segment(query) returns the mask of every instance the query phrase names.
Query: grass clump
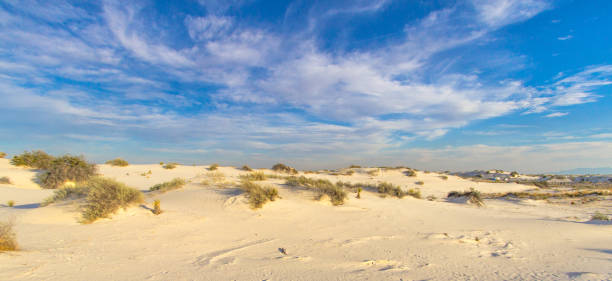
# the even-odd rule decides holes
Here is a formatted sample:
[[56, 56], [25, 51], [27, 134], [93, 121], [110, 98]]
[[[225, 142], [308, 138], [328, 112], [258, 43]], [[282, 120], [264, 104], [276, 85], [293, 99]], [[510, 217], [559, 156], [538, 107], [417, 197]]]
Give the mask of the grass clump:
[[424, 182], [422, 181], [418, 181], [414, 183], [417, 185], [424, 185]]
[[241, 169], [245, 171], [252, 171], [252, 167], [251, 169], [248, 165], [244, 165]]
[[390, 195], [394, 197], [401, 198], [402, 198], [408, 194], [401, 189], [401, 187], [394, 185], [391, 183], [385, 182], [383, 182], [376, 185], [376, 189], [378, 193], [386, 195]]
[[7, 206], [10, 207], [14, 207], [15, 203], [15, 202], [14, 200], [11, 200], [7, 201]]
[[359, 165], [351, 165], [348, 167], [352, 169], [353, 168], [361, 168], [361, 166]]
[[219, 165], [220, 164], [215, 164], [217, 163], [210, 165], [208, 169], [210, 171], [214, 171], [218, 169]]
[[129, 165], [129, 164], [126, 160], [119, 158], [115, 158], [117, 159], [110, 160], [105, 163], [112, 166], [125, 167]]
[[467, 198], [467, 202], [479, 206], [483, 206], [484, 204], [481, 193], [473, 188], [470, 188], [470, 190], [461, 192], [457, 191], [452, 191], [448, 193], [447, 198]]
[[611, 219], [608, 216], [602, 213], [598, 212], [597, 212], [592, 216], [591, 220], [610, 221], [609, 220]]
[[10, 179], [11, 178], [5, 177], [0, 177], [0, 184], [10, 184], [12, 183]]
[[37, 169], [48, 169], [53, 161], [54, 157], [41, 150], [26, 152], [20, 155], [16, 155], [11, 159], [10, 163], [15, 166], [22, 166], [29, 167]]
[[61, 188], [56, 190], [52, 196], [46, 199], [41, 203], [41, 207], [43, 207], [53, 203], [66, 200], [77, 199], [83, 198], [87, 196], [89, 189], [89, 187], [85, 185], [80, 185], [73, 187], [67, 187]]
[[272, 169], [273, 171], [285, 173], [292, 174], [296, 174], [298, 173], [296, 169], [280, 163], [276, 164], [272, 167]]
[[0, 152], [0, 158], [5, 158], [7, 154], [4, 152]]
[[95, 179], [88, 181], [86, 187], [88, 190], [86, 201], [82, 214], [84, 223], [91, 223], [100, 218], [105, 218], [116, 212], [120, 208], [126, 208], [133, 204], [143, 202], [143, 194], [139, 191], [124, 184], [111, 179], [101, 178], [95, 178]]
[[65, 155], [52, 160], [48, 167], [46, 172], [39, 175], [39, 179], [42, 187], [48, 189], [53, 189], [63, 186], [68, 180], [76, 183], [83, 182], [87, 180], [96, 174], [96, 168], [95, 164], [88, 163], [82, 156], [78, 156]]
[[161, 167], [165, 168], [163, 169], [173, 169], [177, 167], [178, 163], [171, 162], [173, 163], [167, 163]]
[[344, 200], [347, 198], [347, 194], [344, 190], [342, 184], [334, 184], [328, 180], [324, 179], [316, 179], [308, 178], [303, 176], [297, 177], [293, 176], [286, 179], [286, 184], [290, 186], [301, 186], [310, 188], [316, 191], [319, 199], [325, 195], [329, 197], [333, 205], [340, 205], [344, 204]]
[[443, 180], [448, 180], [448, 176], [444, 175], [443, 175], [439, 177]]
[[579, 191], [553, 192], [548, 192], [544, 193], [540, 192], [517, 192], [495, 193], [491, 193], [483, 194], [483, 197], [492, 199], [495, 198], [506, 198], [510, 197], [522, 199], [545, 200], [551, 198], [559, 199], [566, 198], [578, 198], [592, 196], [607, 196], [612, 195], [612, 191], [606, 190], [581, 190]]
[[241, 179], [251, 181], [263, 181], [267, 179], [267, 176], [261, 171], [256, 171], [258, 172], [254, 172], [244, 175], [240, 176]]
[[263, 187], [248, 180], [244, 180], [241, 184], [241, 189], [245, 192], [249, 202], [251, 208], [255, 209], [260, 208], [269, 201], [275, 201], [279, 197], [277, 188], [271, 187]]
[[404, 174], [409, 177], [416, 177], [416, 172], [414, 170], [410, 169], [409, 169], [405, 171], [404, 170]]
[[162, 211], [160, 205], [160, 200], [154, 200], [154, 204], [152, 212], [154, 213], [152, 214], [158, 215], [162, 213]]
[[7, 251], [14, 251], [18, 249], [18, 245], [16, 239], [16, 235], [13, 229], [14, 225], [13, 221], [0, 221], [0, 252]]
[[186, 183], [185, 179], [179, 178], [174, 178], [174, 179], [168, 182], [157, 184], [149, 188], [149, 191], [159, 191], [164, 192], [176, 189], [182, 188]]

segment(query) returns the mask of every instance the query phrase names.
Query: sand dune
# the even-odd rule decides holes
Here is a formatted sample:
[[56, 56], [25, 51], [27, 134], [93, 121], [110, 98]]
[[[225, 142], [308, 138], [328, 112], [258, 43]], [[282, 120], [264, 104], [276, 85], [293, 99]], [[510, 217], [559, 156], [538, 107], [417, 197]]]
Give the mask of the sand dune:
[[[484, 208], [448, 202], [443, 198], [450, 190], [463, 190], [473, 187], [483, 192], [525, 191], [534, 187], [510, 183], [478, 183], [452, 176], [444, 181], [441, 174], [418, 172], [416, 177], [408, 177], [398, 170], [387, 170], [374, 177], [359, 171], [350, 176], [311, 174], [306, 176], [353, 182], [391, 182], [406, 188], [420, 188], [424, 197], [432, 195], [438, 198], [433, 201], [408, 197], [397, 199], [365, 191], [358, 200], [352, 192], [343, 206], [333, 206], [325, 201], [314, 201], [312, 191], [286, 186], [282, 179], [270, 179], [265, 182], [276, 185], [282, 198], [254, 211], [250, 208], [243, 193], [233, 185], [244, 171], [230, 167], [218, 168], [225, 177], [214, 182], [205, 166], [180, 166], [172, 170], [163, 169], [160, 165], [131, 165], [127, 167], [99, 166], [101, 174], [145, 191], [152, 185], [180, 177], [190, 181], [184, 188], [164, 193], [147, 193], [145, 205], [122, 210], [110, 218], [86, 225], [78, 223], [78, 204], [69, 201], [42, 207], [36, 205], [53, 192], [40, 189], [32, 179], [36, 171], [9, 166], [7, 159], [0, 159], [0, 175], [12, 178], [14, 185], [0, 185], [0, 203], [15, 199], [16, 207], [0, 207], [0, 219], [14, 217], [21, 251], [0, 253], [0, 280], [430, 280], [523, 280], [612, 280], [612, 225], [588, 222], [593, 210], [610, 211], [610, 199], [582, 205], [556, 204], [530, 200], [487, 200]], [[154, 199], [159, 199], [164, 213], [156, 217], [149, 209]]]

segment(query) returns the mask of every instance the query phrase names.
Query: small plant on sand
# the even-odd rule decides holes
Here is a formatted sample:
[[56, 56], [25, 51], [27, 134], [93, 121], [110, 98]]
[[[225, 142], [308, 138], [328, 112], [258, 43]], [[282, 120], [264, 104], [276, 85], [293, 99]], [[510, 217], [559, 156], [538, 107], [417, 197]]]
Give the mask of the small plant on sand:
[[143, 194], [139, 191], [124, 184], [111, 179], [101, 178], [96, 178], [87, 182], [88, 194], [87, 192], [86, 202], [82, 214], [84, 223], [91, 223], [100, 218], [105, 218], [116, 212], [120, 208], [126, 208], [130, 205], [143, 202]]
[[126, 160], [119, 158], [115, 158], [117, 159], [110, 160], [105, 163], [112, 166], [125, 167], [129, 165], [129, 164]]
[[416, 172], [414, 170], [410, 169], [409, 169], [405, 171], [404, 170], [404, 174], [409, 177], [416, 177]]
[[11, 164], [15, 166], [22, 166], [29, 167], [37, 169], [48, 169], [50, 165], [54, 158], [54, 157], [48, 154], [41, 150], [26, 152], [20, 155], [15, 155], [11, 160]]
[[163, 166], [164, 169], [173, 169], [177, 167], [178, 163], [171, 162], [173, 163], [168, 163], [164, 165]]
[[159, 191], [164, 192], [181, 188], [186, 184], [185, 180], [181, 178], [174, 178], [174, 179], [168, 182], [157, 184], [149, 188], [149, 191]]
[[387, 182], [384, 182], [380, 183], [376, 186], [378, 193], [383, 194], [390, 195], [395, 197], [402, 198], [406, 195], [407, 195], [400, 187]]
[[358, 199], [362, 198], [361, 197], [362, 188], [360, 186], [357, 190], [357, 193], [356, 198]]
[[380, 172], [380, 169], [375, 169], [367, 171], [367, 174], [371, 176], [378, 176]]
[[424, 185], [424, 182], [422, 181], [418, 181], [414, 183], [417, 185]]
[[160, 200], [154, 200], [153, 208], [152, 212], [154, 213], [152, 214], [158, 215], [162, 213], [162, 211], [160, 205]]
[[513, 177], [518, 177], [519, 175], [519, 173], [515, 171], [514, 171], [510, 173], [510, 176]]
[[0, 184], [11, 184], [11, 182], [9, 178], [7, 177], [0, 177]]
[[352, 169], [353, 168], [361, 168], [361, 166], [357, 165], [351, 165], [348, 167]]
[[252, 172], [248, 174], [240, 176], [241, 179], [252, 181], [263, 181], [267, 179], [267, 176], [261, 171], [255, 171], [257, 172]]
[[245, 171], [252, 171], [252, 167], [251, 169], [248, 165], [243, 165], [241, 169]]
[[482, 199], [481, 193], [473, 188], [469, 188], [471, 189], [468, 191], [460, 192], [456, 191], [452, 191], [448, 193], [447, 198], [460, 198], [464, 197], [467, 198], [467, 202], [478, 206], [482, 206], [484, 205], [484, 201]]
[[4, 152], [0, 152], [0, 158], [5, 158], [7, 154]]
[[208, 169], [210, 171], [214, 171], [218, 169], [219, 165], [220, 164], [215, 164], [217, 163], [210, 165]]
[[286, 179], [286, 184], [290, 186], [301, 186], [310, 188], [317, 192], [317, 199], [321, 199], [326, 194], [329, 198], [333, 205], [342, 205], [347, 197], [346, 193], [343, 189], [343, 185], [334, 184], [328, 180], [324, 179], [318, 179], [308, 178], [303, 176], [297, 177], [293, 176]]
[[13, 229], [14, 223], [13, 221], [0, 221], [0, 252], [7, 251], [14, 251], [18, 249], [18, 245], [16, 239], [16, 235]]
[[207, 178], [214, 183], [217, 184], [225, 182], [226, 177], [224, 176], [226, 175], [221, 172], [217, 171], [213, 172], [208, 172], [206, 175]]
[[144, 172], [139, 175], [144, 176], [146, 177], [152, 174], [152, 171], [150, 170], [146, 171], [148, 172]]
[[611, 219], [608, 216], [602, 213], [598, 212], [597, 212], [592, 216], [591, 220], [610, 221], [609, 220]]
[[164, 162], [159, 162], [159, 165], [162, 166], [164, 165]]
[[448, 176], [444, 175], [443, 175], [439, 177], [443, 180], [448, 180]]
[[244, 180], [241, 184], [241, 189], [245, 192], [249, 202], [250, 206], [254, 209], [261, 208], [266, 202], [271, 201], [275, 201], [279, 197], [277, 188], [271, 187], [263, 187], [248, 180]]
[[15, 203], [15, 202], [14, 200], [11, 200], [7, 201], [7, 206], [10, 207], [14, 207]]
[[96, 174], [96, 166], [87, 162], [82, 156], [78, 156], [65, 155], [52, 160], [48, 167], [46, 172], [39, 175], [39, 178], [42, 188], [53, 189], [60, 187], [69, 181], [77, 183], [86, 181], [87, 180]]
[[272, 169], [273, 171], [285, 173], [292, 174], [296, 174], [298, 173], [296, 169], [280, 163], [276, 164], [272, 167]]

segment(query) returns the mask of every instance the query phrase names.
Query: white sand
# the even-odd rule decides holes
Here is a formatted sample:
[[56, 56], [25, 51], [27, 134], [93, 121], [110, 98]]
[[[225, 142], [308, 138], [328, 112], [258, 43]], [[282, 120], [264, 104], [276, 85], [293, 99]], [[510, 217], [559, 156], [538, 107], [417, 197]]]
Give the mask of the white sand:
[[[382, 198], [375, 193], [363, 192], [362, 199], [355, 199], [352, 192], [344, 206], [332, 206], [327, 202], [313, 201], [311, 191], [277, 185], [282, 198], [254, 211], [249, 208], [242, 193], [234, 187], [216, 187], [199, 183], [208, 177], [206, 167], [180, 166], [173, 170], [166, 170], [157, 165], [132, 165], [122, 168], [99, 165], [102, 174], [143, 190], [154, 184], [180, 177], [193, 180], [183, 189], [146, 197], [149, 208], [153, 199], [160, 199], [164, 213], [157, 217], [143, 207], [135, 206], [106, 219], [87, 225], [78, 224], [78, 205], [69, 202], [40, 207], [35, 205], [53, 192], [39, 189], [31, 180], [36, 172], [10, 166], [7, 159], [0, 159], [0, 177], [9, 176], [15, 185], [0, 185], [0, 204], [15, 199], [16, 208], [0, 207], [0, 220], [15, 218], [20, 251], [0, 254], [0, 280], [421, 280], [425, 279], [444, 280], [612, 280], [612, 225], [587, 222], [594, 209], [610, 214], [610, 202], [597, 202], [586, 205], [557, 205], [533, 200], [517, 201], [488, 200], [483, 208], [447, 202], [442, 199], [448, 191], [475, 188], [483, 192], [499, 192], [532, 188], [516, 184], [496, 183], [477, 183], [451, 176], [443, 181], [440, 174], [419, 172], [416, 177], [408, 177], [397, 171], [386, 171], [374, 178], [360, 172], [350, 176], [306, 175], [352, 182], [388, 181], [409, 188], [420, 187], [424, 196], [433, 195], [441, 199], [430, 201], [411, 198]], [[244, 172], [233, 168], [221, 167], [226, 182], [238, 181], [236, 177]], [[288, 255], [281, 254], [277, 248], [285, 248]], [[284, 180], [268, 180], [269, 184], [280, 183]], [[149, 170], [153, 173], [148, 177], [140, 175]], [[424, 186], [415, 185], [415, 181], [424, 181]]]

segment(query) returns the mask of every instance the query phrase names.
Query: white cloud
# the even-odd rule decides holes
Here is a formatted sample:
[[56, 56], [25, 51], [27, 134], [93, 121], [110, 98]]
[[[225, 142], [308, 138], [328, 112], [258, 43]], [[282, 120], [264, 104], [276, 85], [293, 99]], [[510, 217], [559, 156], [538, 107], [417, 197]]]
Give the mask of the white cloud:
[[233, 22], [231, 18], [223, 16], [210, 15], [205, 17], [193, 17], [188, 15], [185, 20], [185, 23], [188, 29], [189, 34], [192, 39], [197, 41], [204, 40], [209, 40], [220, 36], [224, 36], [229, 31], [232, 26]]
[[564, 112], [553, 112], [555, 113], [551, 113], [544, 116], [548, 118], [560, 117], [568, 115], [570, 113]]
[[551, 7], [547, 1], [541, 0], [472, 0], [472, 3], [478, 12], [481, 21], [492, 27], [496, 27], [526, 20]]
[[572, 35], [568, 35], [566, 36], [562, 36], [557, 38], [558, 40], [563, 41], [568, 40], [573, 38], [573, 36]]

